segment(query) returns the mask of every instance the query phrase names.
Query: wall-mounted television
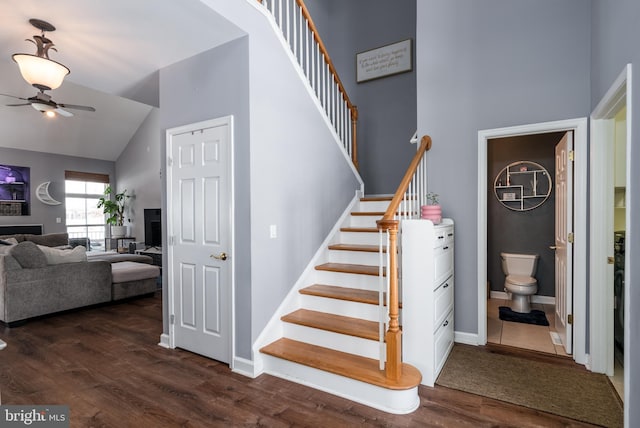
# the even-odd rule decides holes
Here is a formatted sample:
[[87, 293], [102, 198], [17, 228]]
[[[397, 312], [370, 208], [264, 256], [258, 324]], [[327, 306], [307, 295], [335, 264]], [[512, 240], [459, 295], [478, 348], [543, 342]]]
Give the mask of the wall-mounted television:
[[145, 245], [147, 248], [152, 247], [160, 247], [162, 243], [161, 209], [144, 209], [145, 240]]

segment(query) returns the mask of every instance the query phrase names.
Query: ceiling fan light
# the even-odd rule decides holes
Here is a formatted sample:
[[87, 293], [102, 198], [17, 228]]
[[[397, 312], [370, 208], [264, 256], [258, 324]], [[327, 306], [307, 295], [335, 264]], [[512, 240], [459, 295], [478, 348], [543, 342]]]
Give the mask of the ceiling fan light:
[[67, 67], [55, 61], [39, 56], [28, 54], [15, 54], [11, 57], [18, 65], [23, 78], [31, 85], [41, 90], [50, 90], [58, 88], [62, 83], [66, 75], [71, 72]]
[[53, 112], [55, 111], [55, 107], [51, 105], [43, 103], [33, 102], [32, 101], [31, 106], [38, 111], [45, 113], [50, 111]]

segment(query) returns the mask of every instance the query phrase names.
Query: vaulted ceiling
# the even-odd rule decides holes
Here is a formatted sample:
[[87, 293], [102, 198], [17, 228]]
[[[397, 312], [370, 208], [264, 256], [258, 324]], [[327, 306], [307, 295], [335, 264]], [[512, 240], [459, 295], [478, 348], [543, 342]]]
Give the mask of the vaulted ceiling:
[[6, 147], [115, 161], [140, 125], [158, 102], [158, 70], [172, 64], [225, 43], [242, 35], [241, 31], [198, 0], [60, 0], [53, 2], [38, 0], [3, 0], [0, 4], [0, 93], [26, 98], [33, 96], [38, 92], [21, 78], [17, 64], [10, 57], [15, 53], [35, 53], [35, 46], [25, 40], [40, 32], [27, 22], [32, 18], [49, 21], [57, 30], [46, 34], [55, 44], [58, 52], [50, 52], [50, 58], [67, 66], [71, 71], [60, 88], [48, 92], [55, 102], [94, 106], [97, 112], [71, 110], [75, 115], [69, 118], [61, 117], [50, 119], [29, 106], [7, 108], [6, 104], [21, 103], [16, 99], [0, 96], [0, 147]]

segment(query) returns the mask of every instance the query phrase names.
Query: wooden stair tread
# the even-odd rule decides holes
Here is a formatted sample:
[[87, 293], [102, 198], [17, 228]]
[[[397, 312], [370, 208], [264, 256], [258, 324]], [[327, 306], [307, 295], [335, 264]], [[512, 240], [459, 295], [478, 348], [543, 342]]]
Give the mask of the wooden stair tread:
[[385, 195], [381, 196], [367, 196], [360, 198], [360, 201], [364, 202], [371, 201], [390, 201], [394, 198], [393, 197], [392, 195]]
[[[324, 263], [315, 267], [316, 270], [328, 271], [346, 273], [379, 276], [379, 267], [372, 265], [349, 264], [343, 263]], [[383, 268], [383, 276], [386, 276], [386, 268]]]
[[321, 312], [303, 309], [299, 309], [281, 317], [282, 321], [305, 326], [361, 338], [377, 341], [379, 338], [379, 325], [377, 322]]
[[[354, 251], [378, 253], [379, 249], [378, 245], [353, 244], [346, 244], [332, 244], [327, 247], [331, 250]], [[386, 252], [386, 246], [383, 246], [383, 252], [387, 253]]]
[[[314, 296], [354, 302], [366, 304], [378, 305], [379, 301], [379, 295], [378, 291], [360, 289], [337, 286], [321, 284], [314, 284], [299, 290], [300, 294], [310, 295]], [[386, 307], [386, 293], [384, 293], [384, 303]], [[399, 308], [402, 308], [402, 302], [399, 303]]]
[[260, 352], [300, 364], [388, 389], [395, 390], [406, 390], [418, 386], [422, 378], [420, 373], [414, 366], [402, 363], [402, 377], [398, 380], [387, 379], [384, 372], [379, 369], [379, 362], [376, 360], [288, 339], [282, 338], [262, 348]]
[[339, 229], [342, 232], [349, 232], [368, 233], [378, 233], [378, 228], [374, 227], [343, 227]]
[[352, 217], [353, 216], [377, 216], [381, 217], [384, 216], [385, 212], [367, 212], [361, 211], [363, 212], [357, 211], [351, 212]]

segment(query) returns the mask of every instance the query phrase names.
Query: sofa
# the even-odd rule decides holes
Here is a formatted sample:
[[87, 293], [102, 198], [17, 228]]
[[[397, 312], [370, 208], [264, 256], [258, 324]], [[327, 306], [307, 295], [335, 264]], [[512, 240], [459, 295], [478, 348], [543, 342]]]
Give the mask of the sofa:
[[[36, 235], [21, 234], [0, 236], [0, 321], [8, 324], [34, 317], [77, 308], [155, 292], [157, 288], [156, 279], [159, 275], [158, 266], [151, 266], [151, 257], [136, 255], [102, 254], [88, 257], [84, 246], [70, 247], [67, 233], [56, 234]], [[114, 283], [113, 276], [117, 270], [118, 282]], [[129, 267], [121, 266], [123, 262], [130, 263]], [[123, 276], [121, 270], [129, 274]]]

